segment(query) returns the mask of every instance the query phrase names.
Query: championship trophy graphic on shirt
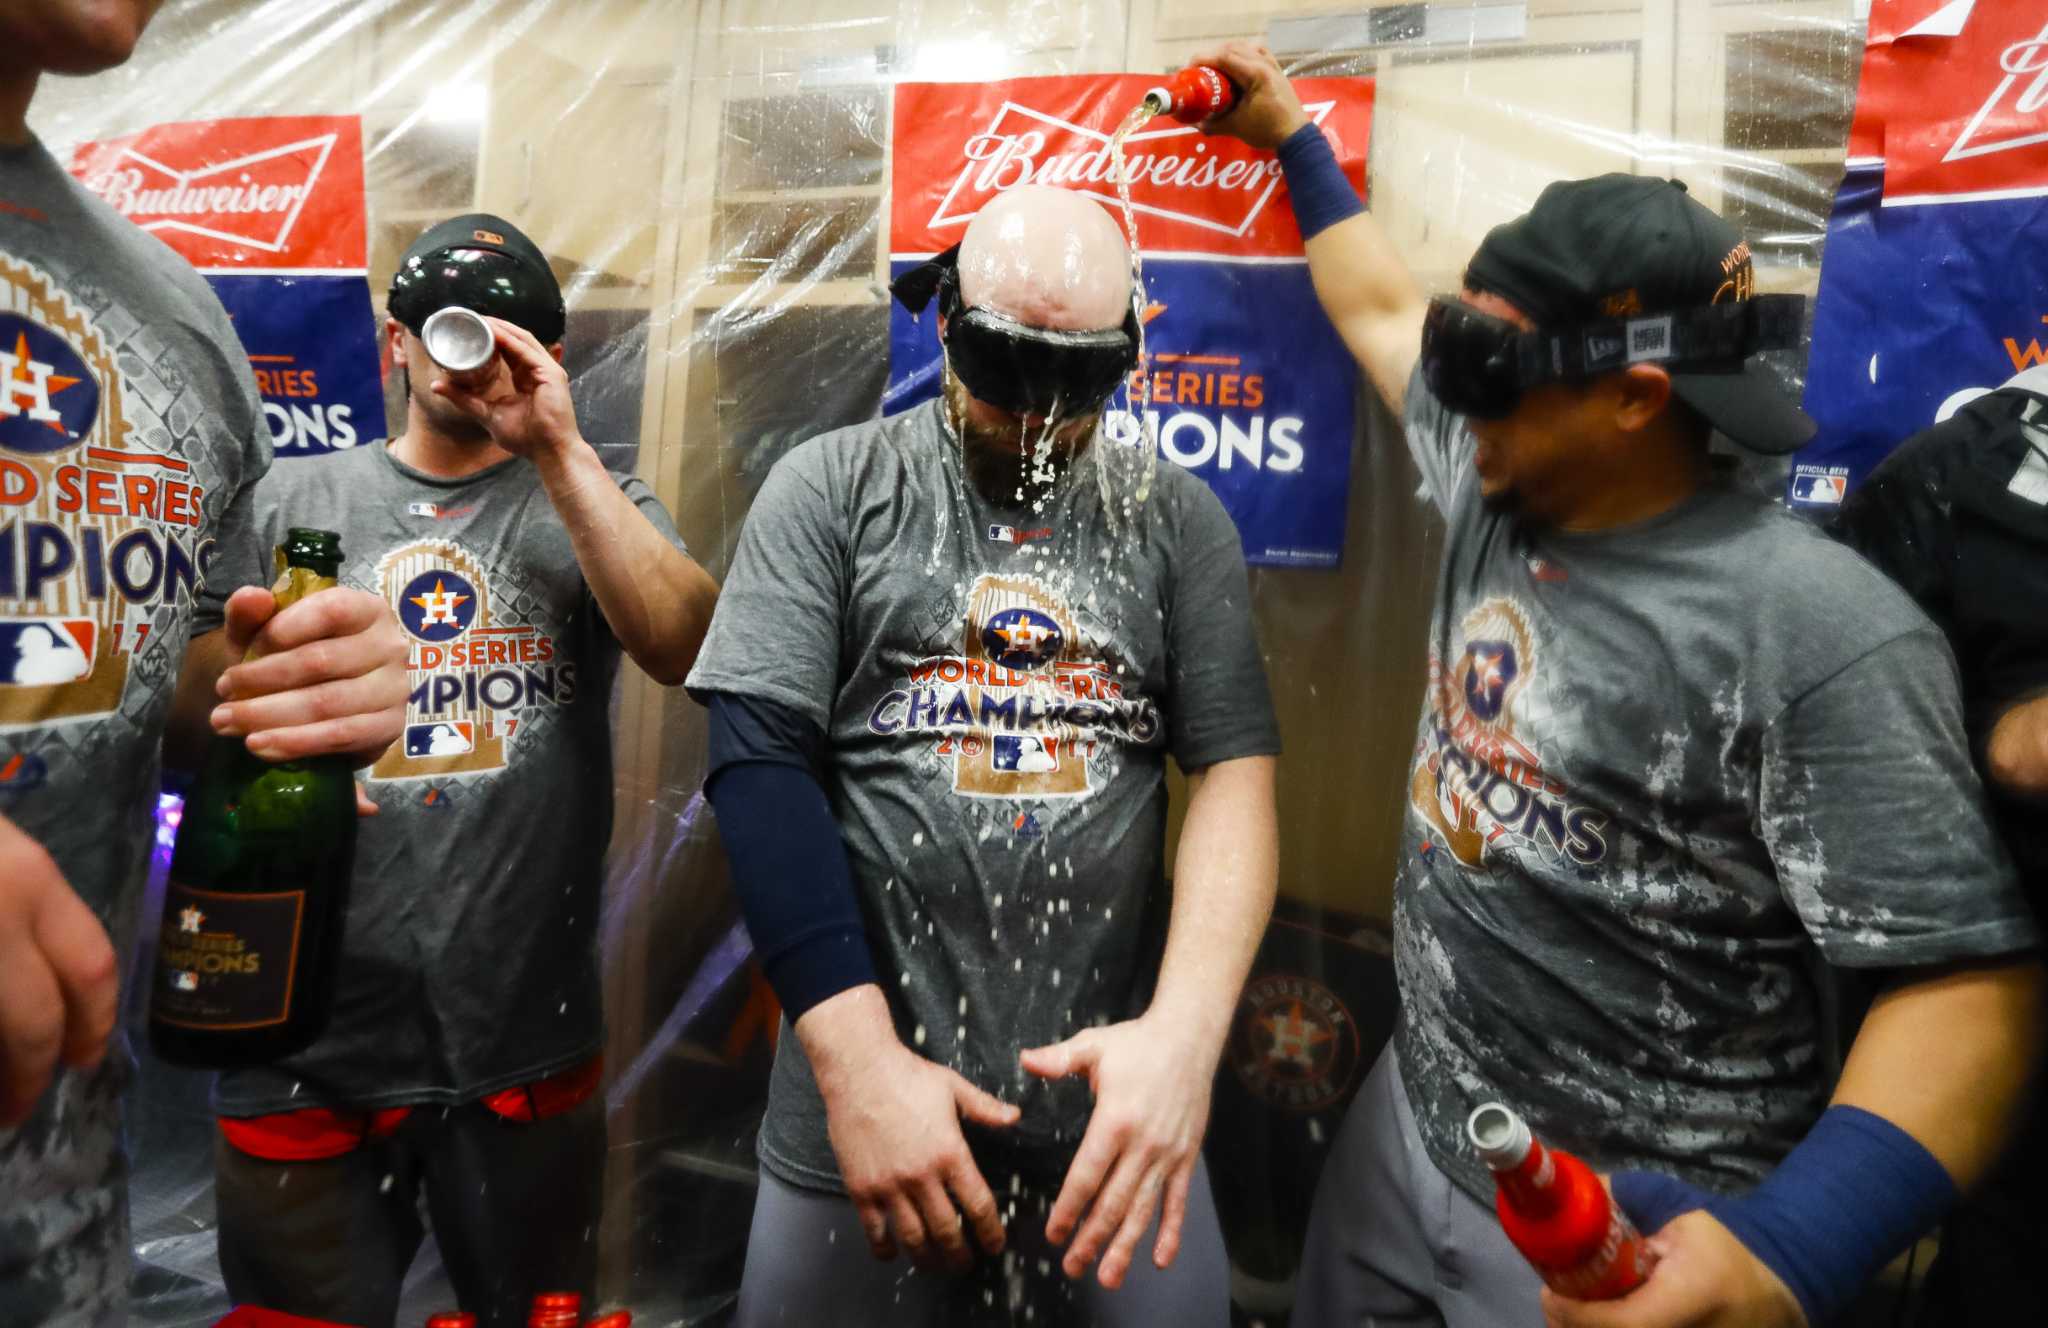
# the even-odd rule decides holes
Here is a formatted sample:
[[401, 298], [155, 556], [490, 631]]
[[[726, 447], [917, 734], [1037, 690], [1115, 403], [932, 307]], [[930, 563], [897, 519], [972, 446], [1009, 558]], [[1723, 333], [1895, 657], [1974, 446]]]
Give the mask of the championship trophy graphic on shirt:
[[1521, 609], [1509, 599], [1492, 597], [1467, 614], [1461, 625], [1464, 650], [1447, 672], [1432, 651], [1430, 688], [1432, 733], [1424, 738], [1426, 757], [1416, 763], [1411, 782], [1411, 802], [1436, 829], [1444, 845], [1464, 867], [1480, 866], [1486, 846], [1505, 809], [1488, 800], [1496, 783], [1509, 783], [1508, 803], [1519, 792], [1526, 807], [1525, 780], [1541, 776], [1541, 761], [1514, 736], [1513, 702], [1535, 671], [1534, 640]]
[[128, 679], [130, 655], [144, 648], [161, 606], [194, 596], [199, 573], [195, 556], [202, 489], [186, 458], [160, 451], [159, 428], [131, 428], [114, 348], [104, 343], [91, 318], [34, 266], [0, 255], [0, 503], [8, 517], [0, 532], [0, 724], [37, 723], [111, 713], [118, 708]]
[[974, 697], [973, 734], [955, 739], [954, 792], [968, 796], [1019, 798], [1077, 796], [1090, 792], [1086, 755], [1074, 727], [1035, 718], [1067, 698], [1060, 687], [1063, 673], [1071, 689], [1076, 635], [1071, 611], [1033, 577], [982, 575], [970, 593], [963, 647], [964, 696]]
[[515, 728], [525, 691], [518, 668], [519, 637], [533, 635], [530, 629], [493, 627], [487, 580], [477, 560], [451, 542], [427, 541], [392, 550], [378, 563], [378, 584], [410, 639], [409, 671], [410, 695], [403, 735], [372, 767], [371, 778], [387, 780], [490, 771], [505, 766], [504, 744]]

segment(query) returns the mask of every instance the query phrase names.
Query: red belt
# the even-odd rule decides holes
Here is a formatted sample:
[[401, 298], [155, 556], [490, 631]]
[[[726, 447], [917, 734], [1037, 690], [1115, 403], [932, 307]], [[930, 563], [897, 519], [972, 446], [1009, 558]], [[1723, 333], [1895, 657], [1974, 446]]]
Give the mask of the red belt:
[[[316, 1107], [247, 1118], [219, 1117], [216, 1123], [228, 1142], [243, 1153], [270, 1161], [308, 1161], [337, 1157], [393, 1135], [414, 1109], [410, 1105], [371, 1111], [340, 1110]], [[480, 1099], [482, 1105], [505, 1119], [529, 1123], [561, 1115], [584, 1103], [595, 1091], [603, 1077], [601, 1056], [539, 1081], [503, 1090]]]

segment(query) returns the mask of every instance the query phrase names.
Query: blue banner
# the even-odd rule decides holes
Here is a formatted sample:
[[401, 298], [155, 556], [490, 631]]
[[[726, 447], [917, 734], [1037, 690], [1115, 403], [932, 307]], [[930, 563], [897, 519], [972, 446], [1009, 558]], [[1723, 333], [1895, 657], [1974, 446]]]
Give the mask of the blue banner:
[[2048, 197], [1986, 198], [1881, 206], [1884, 168], [1873, 163], [1851, 168], [1838, 194], [1830, 223], [1816, 306], [1805, 405], [1820, 427], [1816, 441], [1796, 455], [1787, 497], [1796, 507], [1823, 508], [1837, 505], [1894, 446], [2029, 367], [2048, 363], [2048, 266], [2012, 263], [2016, 237], [2048, 234]]
[[367, 277], [359, 275], [210, 274], [208, 280], [230, 316], [255, 373], [277, 457], [317, 456], [367, 443], [385, 434], [383, 394], [379, 372], [376, 329]]
[[[1224, 258], [1147, 258], [1146, 364], [1110, 401], [1104, 429], [1115, 443], [1139, 444], [1148, 425], [1163, 460], [1198, 474], [1217, 493], [1239, 529], [1248, 564], [1334, 568], [1342, 557], [1359, 371], [1318, 306], [1304, 261], [1233, 262]], [[932, 310], [917, 318], [897, 304], [892, 307], [889, 386], [884, 398], [884, 413], [897, 413], [938, 395], [943, 363]], [[899, 259], [892, 277], [917, 264]]]

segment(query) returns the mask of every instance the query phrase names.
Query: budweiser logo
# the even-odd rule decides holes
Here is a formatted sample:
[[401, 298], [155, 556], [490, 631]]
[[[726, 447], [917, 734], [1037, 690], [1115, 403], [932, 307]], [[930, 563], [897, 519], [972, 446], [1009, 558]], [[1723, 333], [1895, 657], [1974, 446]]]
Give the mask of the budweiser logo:
[[[1256, 153], [1234, 140], [1204, 137], [1195, 127], [1172, 124], [1131, 134], [1125, 142], [1124, 174], [1130, 185], [1134, 213], [1182, 223], [1227, 236], [1244, 237], [1267, 207], [1281, 183], [1281, 166], [1269, 155]], [[1111, 135], [1005, 99], [985, 127], [963, 143], [961, 167], [925, 225], [932, 230], [966, 223], [992, 196], [1028, 183], [1073, 188], [1115, 207], [1120, 207]], [[1335, 103], [1326, 101], [1304, 107], [1319, 125]]]
[[121, 149], [107, 166], [86, 178], [86, 186], [145, 230], [179, 232], [265, 253], [284, 251], [334, 149], [338, 135], [332, 132], [211, 164], [183, 170], [153, 158], [131, 144]]
[[1950, 148], [1943, 160], [1949, 162], [1984, 156], [2048, 142], [2048, 130], [2042, 130], [2043, 111], [2048, 109], [2048, 26], [2031, 38], [2010, 44], [2002, 53], [1999, 63], [2004, 76]]

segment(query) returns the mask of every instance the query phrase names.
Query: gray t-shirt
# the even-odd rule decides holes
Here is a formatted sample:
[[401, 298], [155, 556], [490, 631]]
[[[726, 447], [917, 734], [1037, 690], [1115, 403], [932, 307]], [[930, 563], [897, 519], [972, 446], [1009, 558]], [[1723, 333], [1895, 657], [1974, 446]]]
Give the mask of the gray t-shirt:
[[1662, 517], [1595, 535], [1534, 528], [1481, 502], [1465, 420], [1447, 413], [1417, 374], [1409, 388], [1405, 433], [1449, 530], [1429, 635], [1430, 667], [1395, 897], [1396, 957], [1404, 1004], [1396, 1040], [1415, 1116], [1435, 1162], [1473, 1194], [1490, 1198], [1491, 1181], [1464, 1141], [1465, 1118], [1478, 1103], [1497, 1098], [1526, 1113], [1537, 1133], [1601, 1166], [1661, 1169], [1720, 1192], [1747, 1188], [1780, 1160], [1822, 1111], [1832, 1083], [1824, 1061], [1814, 953], [1844, 968], [1906, 968], [2025, 950], [2038, 939], [2008, 862], [1990, 829], [1965, 747], [1954, 667], [1940, 635], [1895, 587], [1855, 555], [1755, 495], [1718, 480]]
[[[198, 580], [224, 518], [270, 462], [271, 446], [247, 360], [222, 309], [203, 280], [168, 249], [78, 186], [40, 145], [0, 149], [0, 608], [0, 811], [48, 850], [67, 879], [104, 923], [121, 957], [131, 955], [153, 837], [161, 739], [189, 635]], [[122, 1302], [128, 1261], [116, 1120], [129, 1057], [122, 1047], [91, 1077], [64, 1071], [25, 1126], [0, 1133], [0, 1324], [46, 1322], [60, 1304], [90, 1316]]]
[[[272, 581], [272, 551], [292, 525], [339, 531], [344, 557], [341, 581], [389, 601], [409, 645], [411, 695], [403, 734], [365, 775], [381, 814], [360, 821], [343, 951], [329, 1027], [309, 1049], [272, 1065], [223, 1075], [215, 1095], [223, 1113], [243, 1116], [301, 1107], [458, 1103], [541, 1078], [598, 1054], [602, 1037], [595, 932], [613, 801], [609, 698], [619, 652], [534, 467], [515, 458], [459, 480], [436, 479], [399, 463], [381, 441], [326, 458], [279, 463], [257, 488], [248, 523], [226, 530], [200, 613], [202, 631], [220, 625], [223, 601], [238, 587]], [[614, 477], [644, 515], [679, 549], [683, 545], [662, 505], [639, 479]]]
[[[1239, 538], [1218, 500], [1195, 478], [1162, 464], [1150, 499], [1127, 520], [1098, 483], [1099, 452], [1083, 459], [1041, 511], [994, 508], [964, 482], [958, 450], [935, 403], [803, 444], [775, 467], [755, 501], [690, 688], [758, 697], [796, 709], [826, 731], [833, 756], [825, 785], [850, 852], [870, 944], [903, 1042], [1023, 1108], [1015, 1139], [1047, 1153], [1077, 1141], [1092, 1105], [1085, 1082], [1047, 1087], [1021, 1072], [1017, 1052], [1141, 1012], [1150, 997], [1168, 909], [1162, 875], [1166, 755], [1186, 770], [1279, 750], [1277, 732], [1254, 631]], [[759, 1149], [770, 1170], [795, 1185], [839, 1187], [821, 1102], [797, 1038], [782, 1038]]]

